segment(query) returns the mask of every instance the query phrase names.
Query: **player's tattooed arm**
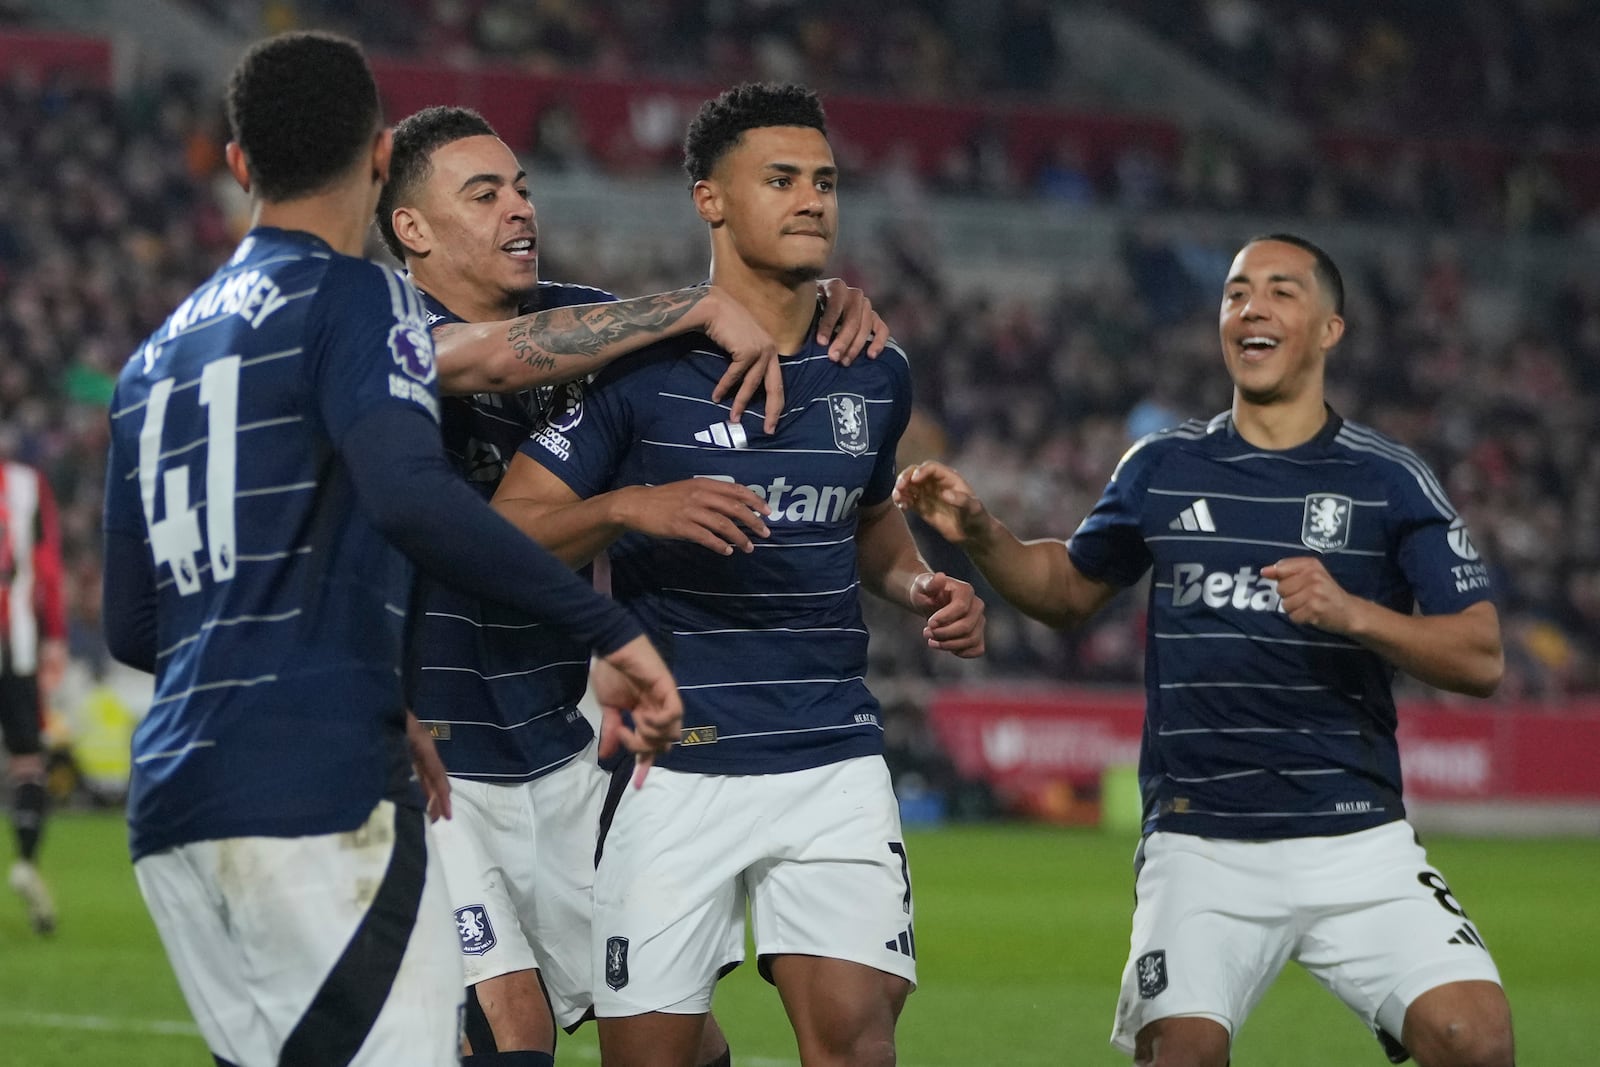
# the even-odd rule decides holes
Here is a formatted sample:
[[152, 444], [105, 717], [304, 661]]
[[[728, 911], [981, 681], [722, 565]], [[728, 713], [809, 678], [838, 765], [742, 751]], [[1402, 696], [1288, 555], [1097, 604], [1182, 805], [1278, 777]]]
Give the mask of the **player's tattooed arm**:
[[708, 287], [696, 287], [621, 301], [556, 308], [500, 322], [442, 325], [434, 329], [442, 391], [449, 393], [512, 391], [580, 379], [605, 365], [612, 358], [687, 329], [683, 319], [708, 296]]
[[771, 422], [782, 408], [781, 378], [776, 374], [777, 344], [743, 307], [717, 286], [697, 286], [628, 300], [557, 308], [501, 322], [445, 325], [435, 328], [440, 387], [443, 393], [510, 392], [580, 379], [602, 368], [612, 360], [666, 338], [689, 332], [703, 332], [730, 354], [730, 367], [712, 396], [719, 400], [743, 381], [730, 415], [737, 419], [760, 383], [768, 387]]

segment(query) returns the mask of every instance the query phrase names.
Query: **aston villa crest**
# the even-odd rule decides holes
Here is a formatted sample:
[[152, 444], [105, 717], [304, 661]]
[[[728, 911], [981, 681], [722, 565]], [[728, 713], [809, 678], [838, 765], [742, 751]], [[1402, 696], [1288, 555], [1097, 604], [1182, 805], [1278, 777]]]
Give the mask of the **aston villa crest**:
[[456, 909], [455, 917], [462, 953], [470, 955], [483, 955], [498, 943], [484, 905], [472, 905]]
[[1302, 532], [1302, 543], [1312, 549], [1322, 553], [1338, 551], [1348, 544], [1353, 504], [1350, 497], [1335, 494], [1319, 493], [1306, 496]]
[[841, 451], [857, 456], [865, 454], [869, 446], [865, 399], [858, 394], [836, 393], [827, 397], [835, 444]]
[[1156, 950], [1142, 954], [1136, 962], [1135, 967], [1139, 996], [1143, 999], [1152, 999], [1166, 990], [1168, 986], [1168, 977], [1164, 950]]
[[628, 957], [629, 953], [629, 941], [627, 937], [614, 936], [607, 939], [605, 958], [605, 979], [608, 986], [614, 990], [620, 990], [629, 983]]

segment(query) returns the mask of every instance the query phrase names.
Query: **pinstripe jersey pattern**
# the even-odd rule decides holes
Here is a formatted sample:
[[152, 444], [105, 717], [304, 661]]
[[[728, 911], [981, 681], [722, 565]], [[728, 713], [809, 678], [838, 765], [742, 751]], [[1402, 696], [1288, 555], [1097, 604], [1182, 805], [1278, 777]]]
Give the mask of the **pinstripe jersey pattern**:
[[910, 413], [909, 369], [904, 352], [892, 343], [879, 359], [839, 367], [813, 342], [783, 361], [787, 404], [775, 435], [765, 436], [759, 404], [746, 413], [738, 433], [727, 431], [728, 404], [709, 399], [727, 358], [698, 335], [659, 344], [602, 372], [593, 385], [559, 402], [522, 450], [585, 497], [623, 485], [657, 485], [697, 476], [729, 480], [752, 488], [771, 506], [770, 539], [755, 539], [756, 551], [720, 557], [695, 544], [626, 535], [610, 548], [613, 594], [633, 609], [666, 652], [685, 702], [684, 741], [656, 762], [684, 772], [762, 774], [802, 769], [883, 751], [877, 702], [865, 685], [867, 633], [862, 620], [855, 534], [860, 508], [886, 500], [896, 473], [893, 455]]
[[1489, 596], [1487, 571], [1435, 476], [1413, 451], [1331, 412], [1314, 440], [1285, 452], [1256, 449], [1238, 435], [1227, 413], [1145, 437], [1125, 456], [1099, 502], [1067, 544], [1074, 564], [1092, 578], [1128, 586], [1151, 570], [1145, 676], [1147, 707], [1140, 768], [1147, 828], [1230, 838], [1275, 838], [1346, 833], [1404, 817], [1391, 665], [1352, 640], [1291, 622], [1261, 569], [1285, 557], [1318, 555], [1343, 589], [1401, 612], [1454, 613]]
[[[580, 642], [502, 605], [484, 602], [425, 577], [420, 580], [421, 616], [414, 642], [413, 710], [432, 727], [441, 757], [452, 776], [500, 783], [533, 780], [568, 764], [593, 738], [593, 730], [576, 705], [586, 689], [589, 649]], [[460, 474], [487, 499], [492, 497], [513, 455], [541, 418], [557, 389], [547, 387], [510, 394], [443, 397], [441, 430], [446, 450]], [[586, 286], [542, 282], [522, 313], [615, 300], [613, 294]], [[462, 320], [424, 292], [430, 327]]]
[[416, 290], [397, 273], [338, 253], [308, 234], [259, 227], [132, 357], [120, 377], [112, 405], [106, 525], [145, 540], [155, 568], [158, 631], [155, 702], [135, 733], [129, 813], [134, 856], [195, 840], [248, 835], [289, 836], [334, 832], [359, 825], [382, 796], [400, 796], [406, 766], [399, 664], [411, 568], [362, 516], [333, 444], [366, 414], [397, 406], [438, 414], [431, 343]]

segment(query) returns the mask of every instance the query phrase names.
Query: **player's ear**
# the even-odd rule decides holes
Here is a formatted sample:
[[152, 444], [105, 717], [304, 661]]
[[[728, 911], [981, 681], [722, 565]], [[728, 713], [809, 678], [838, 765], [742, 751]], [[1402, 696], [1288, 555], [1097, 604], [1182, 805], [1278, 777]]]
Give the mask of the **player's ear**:
[[1339, 314], [1331, 314], [1323, 325], [1321, 349], [1325, 353], [1336, 347], [1342, 338], [1345, 328], [1345, 320]]
[[724, 212], [720, 190], [711, 179], [703, 179], [694, 183], [692, 195], [697, 213], [704, 221], [713, 226], [720, 225], [724, 220]]
[[409, 251], [418, 255], [426, 255], [431, 249], [431, 231], [424, 217], [412, 206], [398, 206], [392, 211], [391, 224], [396, 237]]
[[377, 136], [374, 143], [372, 159], [373, 165], [373, 179], [380, 183], [387, 183], [389, 178], [393, 144], [393, 130], [389, 127], [384, 127]]
[[225, 160], [228, 170], [243, 190], [248, 194], [251, 189], [251, 183], [247, 159], [241, 146], [235, 141], [229, 141], [225, 148]]

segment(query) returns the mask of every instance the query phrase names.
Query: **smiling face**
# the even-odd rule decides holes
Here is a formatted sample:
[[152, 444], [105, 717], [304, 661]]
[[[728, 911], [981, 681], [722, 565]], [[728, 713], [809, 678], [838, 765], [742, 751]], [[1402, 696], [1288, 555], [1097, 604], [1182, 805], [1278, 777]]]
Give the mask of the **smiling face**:
[[422, 288], [436, 295], [459, 314], [472, 314], [471, 308], [515, 309], [522, 297], [536, 286], [538, 278], [537, 229], [525, 173], [508, 147], [495, 136], [480, 135], [461, 138], [435, 150], [430, 159], [431, 169], [413, 205], [395, 210], [395, 231], [408, 249], [407, 263]]
[[789, 286], [816, 280], [822, 274], [834, 246], [838, 218], [836, 188], [837, 170], [827, 139], [819, 130], [809, 127], [781, 126], [749, 129], [720, 157], [708, 178], [695, 185], [696, 207], [712, 228], [715, 260], [720, 269], [731, 265], [730, 258], [751, 272], [780, 278]]
[[1224, 291], [1219, 315], [1219, 331], [1223, 354], [1239, 402], [1258, 407], [1301, 404], [1321, 411], [1325, 355], [1342, 337], [1344, 323], [1320, 285], [1313, 254], [1286, 242], [1266, 240], [1246, 245], [1234, 259]]

